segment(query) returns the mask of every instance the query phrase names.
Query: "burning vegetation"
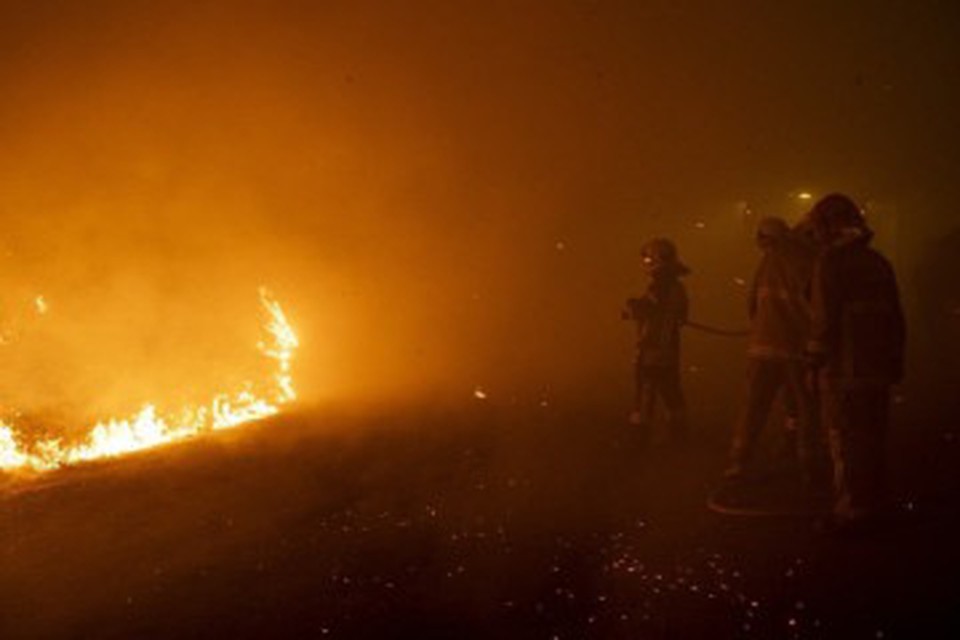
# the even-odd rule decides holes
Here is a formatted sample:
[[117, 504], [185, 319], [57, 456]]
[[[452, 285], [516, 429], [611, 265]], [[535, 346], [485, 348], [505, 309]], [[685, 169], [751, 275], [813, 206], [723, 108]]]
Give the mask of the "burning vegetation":
[[[298, 346], [298, 339], [279, 303], [265, 287], [259, 291], [264, 321], [262, 329], [264, 337], [257, 345], [260, 354], [272, 363], [272, 372], [267, 380], [247, 381], [238, 389], [218, 393], [206, 404], [187, 406], [174, 410], [160, 408], [154, 403], [145, 404], [135, 415], [124, 418], [110, 418], [97, 422], [81, 440], [71, 443], [57, 437], [36, 440], [31, 443], [16, 423], [15, 417], [0, 422], [0, 470], [42, 472], [77, 463], [134, 452], [175, 442], [211, 431], [231, 428], [276, 414], [282, 406], [296, 399], [291, 363]], [[46, 314], [47, 304], [42, 296], [37, 298], [38, 312]]]

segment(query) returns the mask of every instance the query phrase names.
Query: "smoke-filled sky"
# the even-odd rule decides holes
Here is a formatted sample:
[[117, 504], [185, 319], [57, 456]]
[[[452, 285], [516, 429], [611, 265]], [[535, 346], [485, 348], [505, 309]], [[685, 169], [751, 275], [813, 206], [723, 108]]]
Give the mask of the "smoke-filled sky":
[[[697, 319], [734, 326], [744, 324], [741, 285], [756, 257], [743, 210], [796, 217], [806, 205], [796, 195], [840, 189], [875, 205], [881, 244], [905, 262], [922, 243], [956, 225], [960, 128], [960, 14], [952, 2], [677, 2], [670, 0], [194, 2], [4, 0], [0, 5], [0, 207], [4, 322], [25, 325], [2, 380], [3, 404], [107, 410], [152, 397], [206, 391], [250, 365], [256, 334], [258, 284], [272, 287], [301, 332], [300, 387], [307, 399], [469, 396], [477, 384], [494, 396], [537, 397], [599, 383], [614, 389], [629, 377], [631, 333], [617, 314], [622, 299], [641, 287], [637, 248], [651, 233], [672, 235], [694, 272], [688, 283]], [[724, 382], [742, 347], [690, 336], [689, 357], [706, 380]], [[37, 292], [46, 295], [52, 309], [42, 328], [23, 309]]]

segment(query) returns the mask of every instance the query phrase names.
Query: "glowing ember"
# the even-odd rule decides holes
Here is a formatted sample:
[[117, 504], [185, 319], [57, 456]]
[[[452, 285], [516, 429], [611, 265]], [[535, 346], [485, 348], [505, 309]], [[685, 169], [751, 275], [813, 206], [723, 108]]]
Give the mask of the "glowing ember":
[[[112, 419], [96, 424], [82, 443], [65, 446], [60, 439], [43, 440], [25, 451], [15, 427], [0, 421], [0, 470], [23, 470], [44, 471], [71, 464], [138, 451], [174, 442], [210, 431], [230, 428], [276, 414], [282, 406], [296, 399], [291, 367], [292, 359], [299, 344], [296, 336], [279, 304], [265, 288], [260, 289], [260, 300], [267, 317], [265, 326], [266, 338], [257, 345], [260, 352], [276, 364], [267, 392], [258, 395], [253, 384], [248, 382], [237, 392], [216, 395], [207, 405], [185, 408], [177, 414], [159, 415], [154, 405], [146, 405], [134, 416], [123, 419]], [[48, 307], [41, 296], [37, 301], [37, 308], [42, 314]]]

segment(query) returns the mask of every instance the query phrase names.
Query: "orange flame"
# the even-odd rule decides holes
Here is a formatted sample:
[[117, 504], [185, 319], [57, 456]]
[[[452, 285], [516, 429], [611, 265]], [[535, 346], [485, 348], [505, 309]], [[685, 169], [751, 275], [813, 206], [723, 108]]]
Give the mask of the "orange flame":
[[282, 406], [296, 399], [291, 366], [299, 342], [280, 305], [265, 288], [260, 288], [260, 300], [268, 318], [264, 329], [268, 337], [257, 345], [260, 352], [276, 364], [267, 396], [258, 395], [250, 382], [237, 392], [218, 394], [206, 405], [183, 408], [177, 415], [159, 415], [154, 405], [146, 405], [136, 415], [123, 419], [112, 419], [96, 424], [82, 442], [67, 447], [58, 439], [43, 440], [26, 451], [21, 445], [16, 427], [0, 421], [0, 470], [22, 470], [45, 471], [94, 459], [117, 456], [167, 444], [199, 435], [212, 430], [227, 429], [277, 414]]

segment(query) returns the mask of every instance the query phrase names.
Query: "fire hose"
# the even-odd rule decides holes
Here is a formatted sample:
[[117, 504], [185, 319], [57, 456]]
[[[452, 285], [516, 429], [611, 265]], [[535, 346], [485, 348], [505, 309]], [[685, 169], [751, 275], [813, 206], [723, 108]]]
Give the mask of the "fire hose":
[[688, 320], [684, 326], [709, 334], [727, 337], [734, 337], [739, 338], [749, 336], [750, 332], [749, 330], [734, 330], [726, 329]]
[[[726, 337], [741, 338], [749, 336], [750, 331], [745, 329], [741, 330], [731, 330], [693, 321], [686, 320], [683, 325], [701, 332], [713, 335]], [[620, 313], [623, 320], [636, 320], [637, 316], [633, 310], [624, 310]]]

